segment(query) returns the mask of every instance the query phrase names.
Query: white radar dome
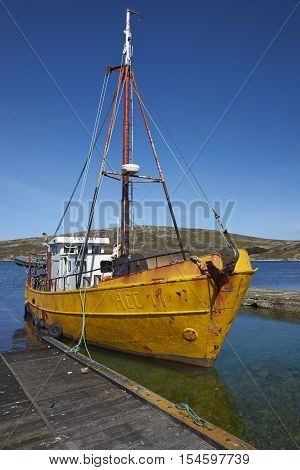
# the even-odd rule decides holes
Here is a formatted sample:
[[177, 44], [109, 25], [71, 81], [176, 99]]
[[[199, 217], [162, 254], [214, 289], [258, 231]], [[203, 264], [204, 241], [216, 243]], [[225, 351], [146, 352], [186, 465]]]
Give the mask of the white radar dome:
[[130, 163], [128, 164], [126, 164], [122, 165], [122, 172], [125, 174], [132, 175], [137, 174], [140, 170], [140, 166], [136, 164]]

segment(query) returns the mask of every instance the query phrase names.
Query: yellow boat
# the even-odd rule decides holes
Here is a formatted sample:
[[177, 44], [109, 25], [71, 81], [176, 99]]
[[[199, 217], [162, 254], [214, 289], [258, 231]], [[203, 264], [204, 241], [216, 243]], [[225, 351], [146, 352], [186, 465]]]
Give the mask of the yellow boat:
[[94, 288], [53, 292], [38, 291], [26, 285], [26, 296], [29, 308], [36, 318], [40, 319], [48, 325], [60, 326], [64, 335], [73, 338], [79, 338], [82, 330], [82, 313], [85, 312], [85, 337], [88, 342], [108, 348], [125, 352], [186, 363], [198, 366], [212, 367], [240, 306], [253, 273], [246, 250], [239, 250], [239, 257], [234, 270], [228, 277], [228, 281], [219, 288], [205, 270], [206, 262], [210, 261], [222, 271], [222, 258], [217, 254], [201, 258], [201, 262], [193, 259], [119, 277], [100, 283]]
[[[240, 306], [253, 273], [247, 252], [243, 250], [238, 250], [222, 224], [218, 215], [214, 212], [228, 246], [225, 250], [199, 257], [187, 253], [184, 249], [168, 192], [164, 176], [159, 163], [145, 109], [131, 67], [132, 54], [130, 20], [135, 11], [127, 10], [125, 35], [124, 62], [120, 66], [108, 68], [104, 81], [104, 89], [111, 72], [119, 71], [118, 84], [114, 99], [87, 229], [84, 237], [63, 237], [57, 235], [67, 207], [52, 240], [47, 243], [47, 257], [39, 265], [29, 258], [28, 265], [29, 269], [26, 287], [26, 311], [32, 313], [37, 325], [44, 328], [54, 337], [65, 336], [123, 352], [205, 367], [212, 367]], [[179, 252], [147, 256], [133, 254], [130, 243], [131, 208], [130, 189], [133, 184], [142, 182], [162, 183], [180, 248]], [[104, 253], [109, 240], [91, 238], [91, 228], [95, 207], [103, 177], [113, 178], [121, 183], [122, 191], [121, 218], [121, 241], [111, 254]], [[133, 163], [131, 152], [131, 118], [132, 90], [134, 90], [139, 104], [158, 172], [158, 177], [140, 176], [139, 166]], [[124, 101], [122, 172], [106, 172], [106, 161], [117, 112], [123, 93]], [[87, 166], [95, 145], [100, 120], [98, 114], [90, 151], [81, 176]], [[104, 97], [101, 95], [98, 109], [102, 109]]]

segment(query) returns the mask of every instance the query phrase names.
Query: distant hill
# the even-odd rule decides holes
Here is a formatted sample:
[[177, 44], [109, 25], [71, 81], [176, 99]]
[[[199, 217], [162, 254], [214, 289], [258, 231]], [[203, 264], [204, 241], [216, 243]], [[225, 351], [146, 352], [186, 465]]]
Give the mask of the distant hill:
[[[233, 234], [232, 237], [239, 248], [246, 248], [253, 259], [300, 259], [300, 241], [294, 241], [276, 240]], [[148, 254], [162, 252], [178, 250], [178, 246], [173, 227], [136, 226], [131, 235], [131, 241], [135, 248], [135, 251]], [[202, 229], [190, 229], [184, 228], [180, 230], [185, 247], [193, 253], [199, 255], [220, 249], [224, 244], [223, 236], [217, 231]], [[36, 237], [34, 238], [28, 238], [12, 240], [0, 241], [0, 260], [9, 259], [14, 259], [14, 257], [31, 253], [41, 253], [45, 252], [45, 248], [43, 244], [44, 237]], [[116, 241], [116, 228], [106, 229], [93, 231], [91, 236], [105, 236], [109, 237], [111, 242], [107, 250], [108, 252]]]

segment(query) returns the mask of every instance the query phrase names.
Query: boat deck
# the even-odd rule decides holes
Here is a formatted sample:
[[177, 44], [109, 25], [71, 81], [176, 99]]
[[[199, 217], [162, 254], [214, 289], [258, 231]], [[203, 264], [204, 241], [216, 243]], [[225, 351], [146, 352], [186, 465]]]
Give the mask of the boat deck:
[[[79, 354], [70, 353], [65, 345], [53, 339], [45, 339], [50, 344], [0, 354], [0, 421], [1, 425], [0, 448], [5, 449], [217, 449], [251, 449], [247, 444], [222, 430], [206, 422], [201, 426], [195, 424], [186, 412], [177, 410], [174, 404], [102, 365]], [[82, 373], [81, 368], [89, 366], [89, 373]]]

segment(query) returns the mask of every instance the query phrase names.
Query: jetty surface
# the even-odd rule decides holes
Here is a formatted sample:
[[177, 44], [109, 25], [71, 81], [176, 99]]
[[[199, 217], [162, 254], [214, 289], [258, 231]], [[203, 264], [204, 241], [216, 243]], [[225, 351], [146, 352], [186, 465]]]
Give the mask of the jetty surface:
[[17, 350], [0, 354], [0, 421], [1, 427], [0, 448], [5, 449], [224, 449], [245, 450], [253, 448], [248, 444], [206, 421], [201, 419], [200, 424], [195, 422], [187, 412], [177, 409], [174, 404], [116, 372], [78, 353], [71, 353], [66, 345], [56, 340], [46, 337], [45, 344], [24, 350]]

